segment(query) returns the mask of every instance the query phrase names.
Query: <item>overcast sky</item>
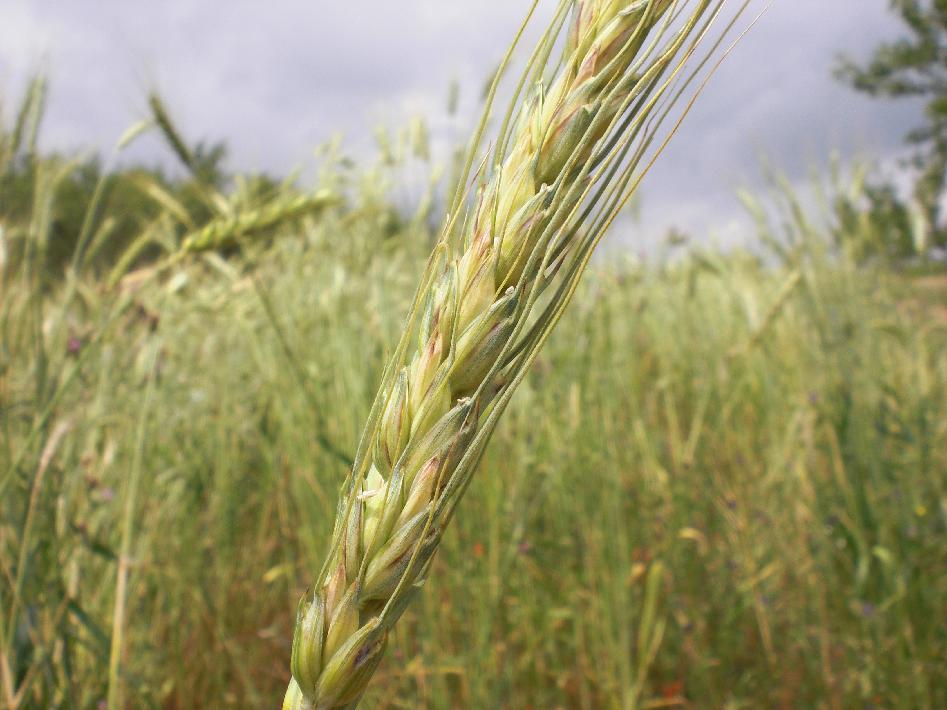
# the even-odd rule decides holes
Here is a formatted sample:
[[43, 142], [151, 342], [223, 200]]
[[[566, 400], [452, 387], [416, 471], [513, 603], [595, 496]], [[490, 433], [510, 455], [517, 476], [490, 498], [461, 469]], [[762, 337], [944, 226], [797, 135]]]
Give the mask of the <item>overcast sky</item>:
[[[70, 150], [90, 146], [108, 151], [125, 128], [145, 114], [145, 91], [157, 86], [189, 138], [226, 139], [235, 169], [282, 171], [312, 163], [313, 148], [339, 132], [355, 155], [366, 152], [375, 123], [396, 124], [415, 114], [427, 117], [436, 130], [444, 130], [447, 87], [456, 77], [471, 112], [486, 75], [498, 62], [529, 4], [528, 0], [419, 0], [344, 2], [321, 0], [231, 0], [221, 3], [180, 0], [1, 0], [0, 5], [0, 93], [7, 111], [29, 75], [40, 68], [50, 76], [51, 92], [43, 136], [45, 147]], [[888, 12], [888, 0], [777, 0], [724, 64], [641, 190], [642, 227], [622, 227], [616, 241], [635, 245], [640, 231], [656, 234], [673, 225], [697, 234], [727, 235], [742, 214], [733, 193], [736, 187], [759, 184], [761, 154], [796, 180], [835, 149], [845, 160], [861, 154], [891, 165], [906, 131], [920, 120], [920, 106], [880, 103], [860, 96], [833, 80], [830, 69], [839, 52], [864, 58], [879, 41], [897, 36], [900, 27]], [[166, 153], [155, 140], [135, 146], [134, 157], [154, 161]], [[547, 12], [555, 0], [541, 0]]]

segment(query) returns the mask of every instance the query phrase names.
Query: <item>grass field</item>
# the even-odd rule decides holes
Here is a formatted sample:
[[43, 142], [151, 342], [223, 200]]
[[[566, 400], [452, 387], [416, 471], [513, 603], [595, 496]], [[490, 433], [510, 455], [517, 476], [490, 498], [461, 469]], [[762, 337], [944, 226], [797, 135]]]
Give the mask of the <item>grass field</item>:
[[[856, 264], [834, 238], [833, 225], [795, 214], [778, 257], [679, 248], [673, 257], [642, 264], [613, 254], [593, 265], [572, 306], [512, 402], [433, 566], [424, 595], [406, 612], [364, 705], [376, 708], [947, 708], [947, 414], [947, 294], [942, 273], [915, 278], [880, 262]], [[0, 223], [0, 705], [12, 708], [139, 708], [276, 707], [287, 684], [294, 606], [324, 557], [342, 479], [433, 241], [425, 207], [395, 210], [389, 201], [396, 168], [355, 169], [329, 160], [316, 187], [345, 199], [308, 202], [286, 184], [265, 193], [274, 209], [256, 214], [263, 232], [179, 259], [191, 217], [186, 206], [139, 175], [137, 185], [158, 207], [142, 218], [141, 234], [107, 270], [87, 256], [108, 239], [107, 220], [127, 216], [104, 202], [81, 231], [80, 248], [54, 271], [46, 258], [58, 249], [61, 190], [74, 164], [35, 159], [31, 208]], [[228, 200], [263, 200], [249, 182], [237, 180]]]

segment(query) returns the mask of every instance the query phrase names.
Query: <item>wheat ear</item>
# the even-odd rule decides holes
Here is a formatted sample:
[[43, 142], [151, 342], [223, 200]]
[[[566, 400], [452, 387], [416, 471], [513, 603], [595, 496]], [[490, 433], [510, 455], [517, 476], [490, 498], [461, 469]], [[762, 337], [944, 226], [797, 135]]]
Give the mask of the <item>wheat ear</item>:
[[[520, 86], [526, 93], [515, 121], [503, 120], [491, 170], [482, 171], [468, 215], [464, 199], [457, 199], [419, 290], [403, 337], [389, 365], [359, 445], [352, 470], [342, 487], [330, 552], [316, 583], [299, 603], [292, 653], [292, 675], [283, 710], [310, 710], [355, 706], [383, 655], [389, 630], [420, 588], [444, 530], [482, 454], [496, 421], [572, 294], [594, 246], [636, 186], [663, 121], [694, 75], [685, 76], [680, 69], [721, 11], [725, 0], [583, 0], [563, 3], [529, 63]], [[565, 43], [556, 42], [571, 7], [573, 17]], [[549, 62], [556, 47], [563, 47], [559, 62]], [[464, 245], [455, 249], [453, 233], [460, 233]]]
[[185, 252], [197, 252], [217, 249], [232, 244], [240, 237], [268, 230], [284, 222], [294, 220], [308, 214], [316, 213], [339, 201], [330, 190], [323, 189], [312, 195], [301, 195], [285, 198], [279, 198], [270, 203], [257, 208], [240, 210], [225, 216], [217, 217], [202, 227], [186, 234], [181, 243], [181, 250]]

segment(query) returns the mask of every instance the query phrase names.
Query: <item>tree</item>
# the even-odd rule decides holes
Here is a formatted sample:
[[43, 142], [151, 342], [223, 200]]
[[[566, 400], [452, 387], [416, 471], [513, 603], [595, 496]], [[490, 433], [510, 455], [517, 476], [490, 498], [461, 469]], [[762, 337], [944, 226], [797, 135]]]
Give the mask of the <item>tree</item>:
[[947, 185], [947, 0], [890, 0], [891, 10], [906, 24], [908, 35], [878, 46], [866, 64], [861, 65], [848, 58], [841, 58], [836, 69], [836, 76], [860, 91], [881, 98], [912, 98], [925, 100], [924, 123], [906, 135], [907, 141], [918, 149], [911, 161], [920, 172], [915, 185], [914, 197], [926, 216], [932, 246], [947, 247], [947, 233], [940, 221], [939, 203]]

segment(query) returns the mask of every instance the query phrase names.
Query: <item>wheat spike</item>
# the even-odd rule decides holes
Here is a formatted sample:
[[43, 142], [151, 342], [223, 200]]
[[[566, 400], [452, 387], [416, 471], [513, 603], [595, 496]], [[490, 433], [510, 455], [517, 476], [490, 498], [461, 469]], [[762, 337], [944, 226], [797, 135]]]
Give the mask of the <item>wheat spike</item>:
[[[563, 4], [532, 61], [527, 94], [511, 130], [501, 128], [494, 168], [481, 178], [467, 219], [460, 205], [452, 215], [422, 283], [405, 335], [387, 370], [359, 447], [352, 471], [342, 488], [331, 549], [316, 583], [299, 603], [292, 656], [292, 677], [283, 710], [306, 710], [351, 707], [359, 700], [383, 655], [388, 632], [422, 584], [434, 552], [508, 399], [567, 303], [595, 245], [637, 183], [636, 172], [676, 97], [672, 80], [722, 8], [723, 0], [583, 0]], [[569, 5], [573, 9], [571, 26], [559, 64], [547, 61]], [[453, 247], [452, 227], [463, 221], [463, 247]], [[546, 65], [558, 68], [550, 82], [541, 81]]]
[[276, 200], [259, 208], [238, 210], [232, 215], [215, 218], [202, 227], [190, 232], [183, 237], [181, 244], [181, 252], [196, 252], [216, 249], [231, 244], [239, 237], [270, 229], [284, 222], [294, 220], [304, 215], [317, 212], [337, 202], [337, 198], [329, 190], [321, 190], [313, 195], [302, 195]]

